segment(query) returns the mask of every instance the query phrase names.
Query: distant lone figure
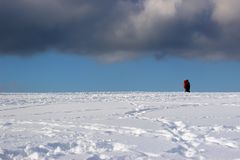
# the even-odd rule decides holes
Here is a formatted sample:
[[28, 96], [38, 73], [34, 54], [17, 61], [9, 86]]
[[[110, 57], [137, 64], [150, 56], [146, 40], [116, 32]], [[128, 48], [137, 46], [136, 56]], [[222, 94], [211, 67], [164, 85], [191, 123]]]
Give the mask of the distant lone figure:
[[189, 80], [184, 80], [184, 88], [185, 92], [190, 92], [190, 84]]

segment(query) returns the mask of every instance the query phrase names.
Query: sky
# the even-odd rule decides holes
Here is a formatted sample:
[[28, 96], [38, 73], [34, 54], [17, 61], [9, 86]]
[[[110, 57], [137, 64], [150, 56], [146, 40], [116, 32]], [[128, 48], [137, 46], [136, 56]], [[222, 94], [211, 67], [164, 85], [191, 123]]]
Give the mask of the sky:
[[189, 79], [191, 83], [191, 90], [196, 92], [217, 91], [240, 91], [240, 75], [239, 71], [240, 65], [240, 35], [239, 31], [240, 25], [240, 0], [203, 0], [199, 1], [189, 0], [93, 0], [86, 1], [82, 0], [26, 0], [22, 1], [16, 0], [10, 1], [0, 0], [0, 92], [64, 92], [89, 91], [183, 91], [183, 79]]
[[211, 62], [203, 60], [187, 60], [179, 58], [167, 58], [158, 60], [152, 57], [142, 58], [115, 63], [103, 63], [92, 58], [69, 54], [61, 54], [52, 52], [28, 57], [23, 57], [5, 56], [0, 58], [0, 90], [6, 92], [77, 92], [100, 91], [138, 91], [183, 92], [183, 79], [189, 79], [191, 83], [191, 88], [192, 92], [224, 92], [240, 91], [240, 75], [239, 73], [240, 63], [236, 61], [219, 61]]

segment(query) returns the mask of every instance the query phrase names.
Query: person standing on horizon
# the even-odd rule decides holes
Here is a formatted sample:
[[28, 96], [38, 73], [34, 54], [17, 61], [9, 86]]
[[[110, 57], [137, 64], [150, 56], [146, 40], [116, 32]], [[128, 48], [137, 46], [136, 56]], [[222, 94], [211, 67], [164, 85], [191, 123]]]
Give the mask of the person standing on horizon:
[[190, 92], [190, 84], [189, 80], [185, 79], [187, 80], [184, 80], [184, 88], [185, 92]]

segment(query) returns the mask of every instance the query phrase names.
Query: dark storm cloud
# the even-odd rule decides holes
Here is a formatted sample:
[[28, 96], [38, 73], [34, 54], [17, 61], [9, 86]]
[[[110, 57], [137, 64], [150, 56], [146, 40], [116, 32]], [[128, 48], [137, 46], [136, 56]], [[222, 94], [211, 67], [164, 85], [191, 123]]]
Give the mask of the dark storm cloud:
[[199, 1], [193, 0], [40, 0], [0, 0], [0, 53], [3, 55], [27, 55], [44, 52], [51, 49], [66, 53], [73, 53], [93, 56], [108, 61], [114, 61], [148, 55], [155, 55], [156, 57], [175, 56], [190, 58], [223, 59], [240, 59], [240, 36], [239, 32], [240, 22], [240, 0], [203, 0]]

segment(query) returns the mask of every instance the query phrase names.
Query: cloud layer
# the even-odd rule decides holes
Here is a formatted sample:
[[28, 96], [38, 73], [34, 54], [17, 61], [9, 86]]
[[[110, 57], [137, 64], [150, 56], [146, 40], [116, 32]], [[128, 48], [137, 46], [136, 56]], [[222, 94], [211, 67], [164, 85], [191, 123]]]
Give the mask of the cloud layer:
[[115, 61], [142, 56], [154, 55], [159, 58], [166, 56], [175, 56], [187, 58], [222, 59], [240, 59], [240, 1], [238, 0], [131, 0], [31, 0], [0, 0], [0, 54], [5, 55], [17, 55], [24, 56], [44, 52], [51, 49], [66, 53], [73, 53], [92, 56], [108, 61]]

